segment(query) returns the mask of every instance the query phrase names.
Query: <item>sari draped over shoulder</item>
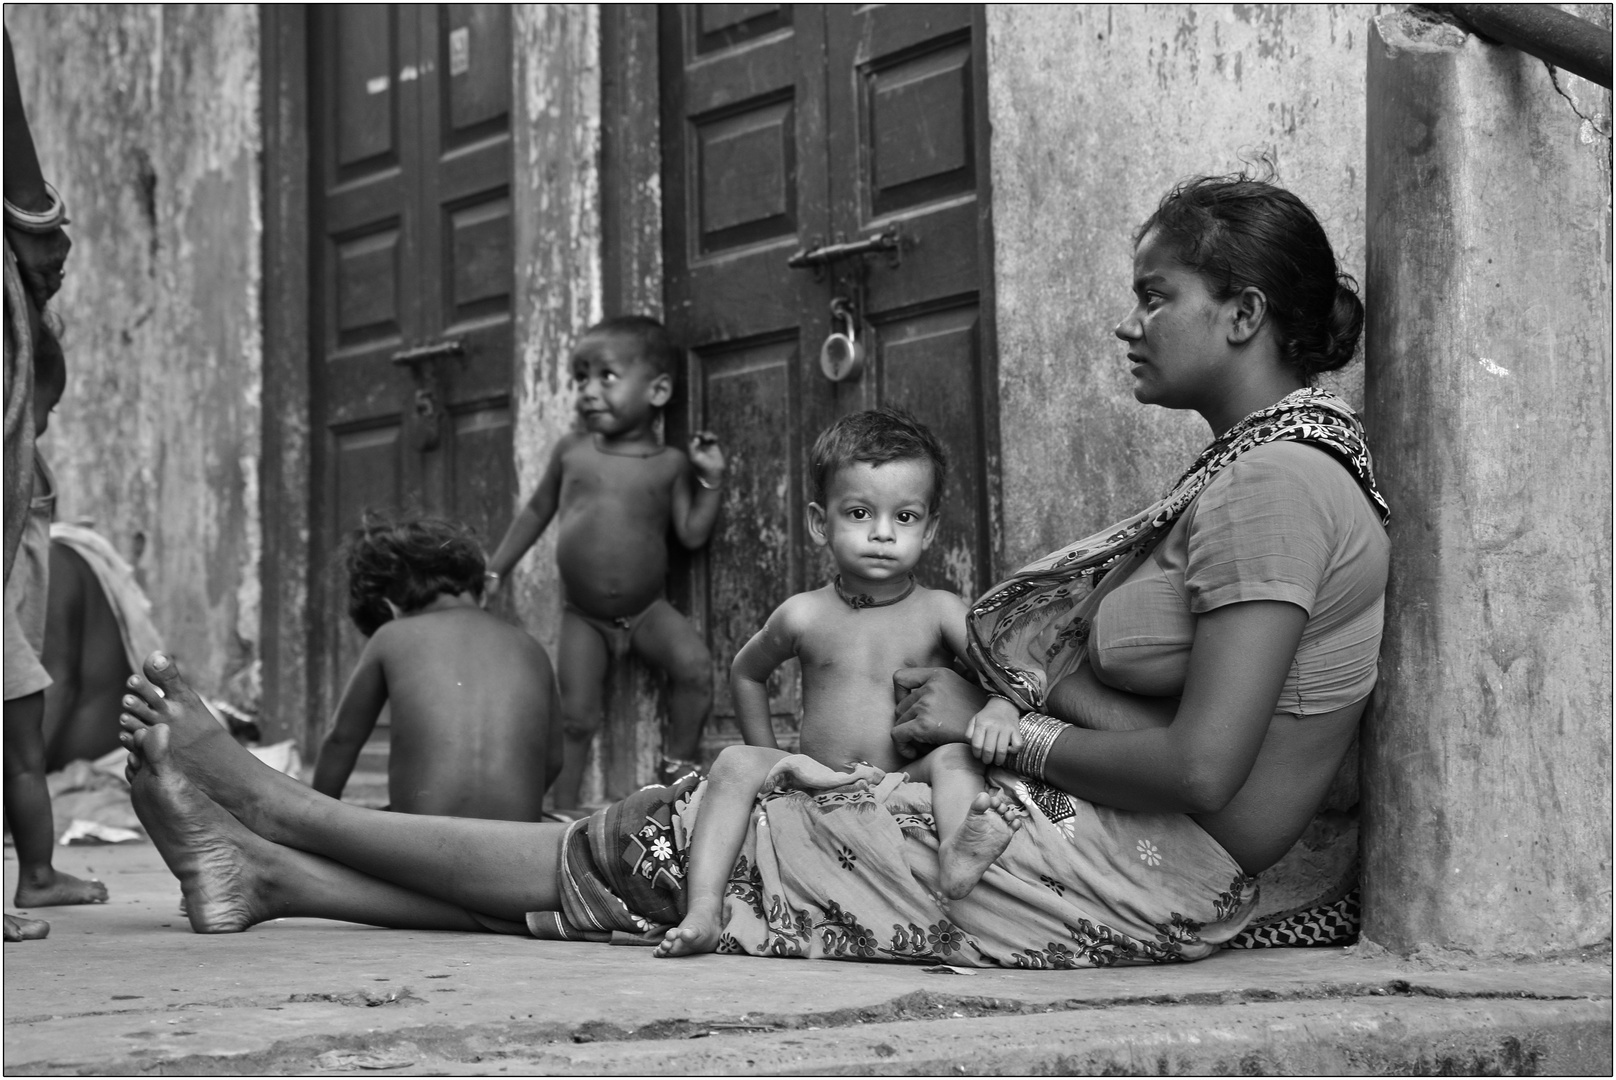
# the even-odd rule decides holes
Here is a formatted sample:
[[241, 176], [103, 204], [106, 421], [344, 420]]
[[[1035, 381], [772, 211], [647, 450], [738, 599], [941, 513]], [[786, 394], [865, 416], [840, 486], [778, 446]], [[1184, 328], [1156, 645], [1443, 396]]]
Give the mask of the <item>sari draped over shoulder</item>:
[[1359, 418], [1347, 403], [1327, 390], [1304, 387], [1273, 405], [1248, 415], [1208, 446], [1161, 499], [1122, 521], [1036, 560], [987, 592], [971, 606], [968, 623], [970, 660], [988, 687], [1027, 710], [1041, 709], [1050, 687], [1077, 667], [1087, 646], [1097, 585], [1104, 575], [1142, 553], [1169, 530], [1213, 478], [1245, 452], [1268, 443], [1287, 440], [1310, 443], [1334, 455], [1352, 473], [1374, 505], [1384, 525], [1390, 512], [1374, 481], [1372, 463]]

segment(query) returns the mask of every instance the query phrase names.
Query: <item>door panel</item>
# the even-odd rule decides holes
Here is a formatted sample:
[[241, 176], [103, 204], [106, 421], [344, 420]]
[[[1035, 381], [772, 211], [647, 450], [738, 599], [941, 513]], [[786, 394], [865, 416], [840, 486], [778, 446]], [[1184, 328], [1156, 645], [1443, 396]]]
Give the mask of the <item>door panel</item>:
[[[992, 576], [989, 464], [994, 432], [990, 341], [981, 318], [988, 238], [980, 202], [980, 11], [968, 6], [683, 5], [661, 9], [666, 310], [671, 331], [691, 350], [684, 407], [670, 417], [673, 434], [708, 426], [720, 435], [730, 460], [717, 532], [688, 577], [692, 606], [715, 658], [715, 716], [707, 737], [707, 754], [737, 738], [726, 678], [735, 652], [788, 594], [828, 581], [832, 564], [805, 536], [806, 456], [814, 437], [836, 416], [889, 401], [903, 405], [938, 432], [951, 457], [939, 536], [917, 572], [924, 582], [975, 597]], [[868, 368], [858, 381], [831, 383], [818, 370], [819, 347], [831, 330], [830, 301], [838, 293], [855, 299], [870, 333]], [[789, 269], [785, 260], [801, 247], [868, 236], [891, 226], [901, 229], [906, 245], [895, 259], [883, 255], [813, 271]], [[771, 683], [771, 701], [782, 745], [794, 745], [799, 677], [793, 664]]]
[[[438, 513], [465, 521], [489, 544], [508, 524], [514, 484], [511, 439], [513, 253], [510, 232], [510, 15], [503, 5], [338, 6], [310, 10], [311, 236], [313, 252], [311, 378], [316, 489], [321, 493], [312, 561], [316, 708], [328, 716], [363, 642], [348, 620], [340, 572], [331, 564], [342, 537], [368, 509]], [[413, 366], [395, 361], [401, 351], [457, 340], [459, 350]]]

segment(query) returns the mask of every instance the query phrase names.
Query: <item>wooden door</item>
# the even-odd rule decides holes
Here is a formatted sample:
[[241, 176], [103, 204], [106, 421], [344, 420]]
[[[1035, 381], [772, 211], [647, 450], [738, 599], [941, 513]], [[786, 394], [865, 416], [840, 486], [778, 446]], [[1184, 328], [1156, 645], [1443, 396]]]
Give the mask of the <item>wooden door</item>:
[[[716, 537], [691, 573], [691, 602], [715, 658], [715, 722], [709, 729], [707, 752], [736, 739], [726, 677], [734, 653], [787, 595], [828, 581], [832, 566], [805, 535], [806, 454], [817, 433], [836, 416], [888, 402], [903, 405], [938, 432], [951, 457], [939, 537], [918, 570], [923, 582], [974, 597], [991, 582], [996, 393], [985, 298], [990, 272], [981, 13], [977, 7], [714, 4], [662, 8], [665, 263], [669, 328], [690, 350], [678, 427], [705, 426], [718, 431], [732, 462]], [[819, 348], [832, 327], [831, 300], [838, 295], [855, 301], [869, 356], [859, 379], [832, 383], [819, 370]], [[901, 239], [898, 252], [793, 270], [787, 260], [802, 248], [860, 239], [891, 230]], [[797, 686], [794, 667], [771, 682], [776, 723], [786, 744], [794, 738]]]
[[491, 545], [508, 525], [514, 485], [511, 439], [512, 293], [509, 9], [490, 5], [340, 5], [315, 7], [310, 18], [311, 274], [311, 418], [315, 527], [311, 564], [311, 671], [321, 723], [328, 717], [363, 642], [346, 615], [346, 592], [333, 560], [342, 537], [368, 509], [441, 514], [467, 522]]

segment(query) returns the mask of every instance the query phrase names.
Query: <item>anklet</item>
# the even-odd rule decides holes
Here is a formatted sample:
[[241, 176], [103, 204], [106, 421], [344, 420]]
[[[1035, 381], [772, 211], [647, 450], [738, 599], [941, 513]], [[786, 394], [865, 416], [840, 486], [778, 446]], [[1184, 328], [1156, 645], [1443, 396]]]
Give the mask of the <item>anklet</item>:
[[900, 595], [886, 600], [877, 600], [869, 594], [849, 592], [843, 585], [841, 575], [837, 574], [833, 583], [837, 595], [855, 611], [867, 608], [882, 607], [894, 605], [902, 601], [912, 594], [917, 584], [914, 575], [910, 574], [908, 586]]

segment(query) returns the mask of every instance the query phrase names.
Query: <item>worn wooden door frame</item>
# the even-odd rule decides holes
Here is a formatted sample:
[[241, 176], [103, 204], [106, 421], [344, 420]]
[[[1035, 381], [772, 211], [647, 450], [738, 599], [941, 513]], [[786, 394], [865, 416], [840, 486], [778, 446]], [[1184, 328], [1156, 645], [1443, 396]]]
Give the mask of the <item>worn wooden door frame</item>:
[[310, 441], [309, 354], [310, 329], [307, 14], [303, 5], [260, 5], [262, 150], [262, 283], [260, 316], [263, 335], [260, 489], [262, 714], [267, 739], [297, 738], [307, 754], [321, 723], [313, 714], [315, 680], [311, 671], [309, 608], [311, 513], [315, 500]]

